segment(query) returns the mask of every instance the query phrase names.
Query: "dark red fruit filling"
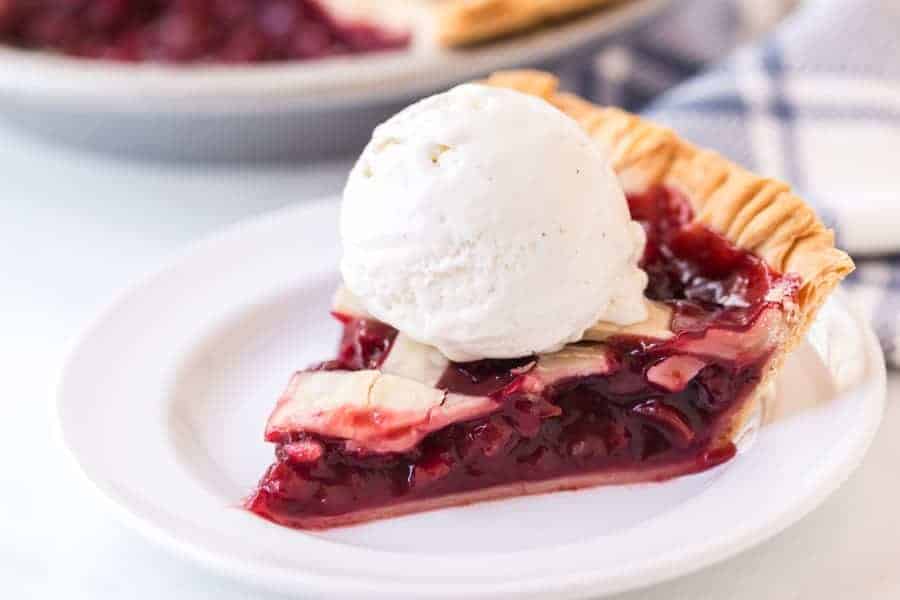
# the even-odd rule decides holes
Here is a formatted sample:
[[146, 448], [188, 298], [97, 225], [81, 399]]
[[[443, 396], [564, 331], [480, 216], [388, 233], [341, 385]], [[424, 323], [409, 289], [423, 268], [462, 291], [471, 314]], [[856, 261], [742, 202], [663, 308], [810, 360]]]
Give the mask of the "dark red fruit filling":
[[350, 318], [336, 313], [333, 316], [343, 323], [344, 327], [337, 358], [314, 366], [312, 370], [351, 370], [374, 369], [380, 366], [390, 349], [393, 342], [397, 335], [397, 330], [390, 326], [375, 320], [359, 319]]
[[[774, 285], [792, 284], [761, 261], [704, 227], [690, 224], [692, 214], [686, 200], [664, 188], [628, 198], [633, 217], [644, 225], [649, 238], [642, 264], [650, 276], [649, 297], [673, 305], [675, 337], [664, 342], [622, 337], [608, 341], [616, 355], [608, 375], [567, 378], [534, 395], [519, 385], [534, 359], [486, 360], [449, 366], [437, 387], [468, 395], [489, 396], [499, 401], [500, 410], [488, 416], [454, 424], [429, 434], [411, 451], [389, 454], [347, 452], [344, 441], [303, 433], [278, 435], [275, 463], [265, 475], [247, 507], [262, 516], [287, 525], [308, 527], [310, 517], [335, 515], [522, 481], [533, 481], [598, 472], [618, 473], [609, 480], [659, 479], [710, 468], [733, 457], [735, 446], [720, 439], [743, 398], [759, 383], [770, 351], [736, 359], [704, 357], [700, 370], [677, 392], [648, 381], [648, 370], [668, 358], [683, 354], [684, 340], [695, 338], [711, 327], [746, 331], [768, 305], [766, 294]], [[389, 349], [397, 331], [378, 322], [343, 318], [345, 328], [338, 359], [320, 366], [327, 369], [376, 368]]]
[[72, 56], [134, 62], [146, 61], [247, 63], [312, 59], [335, 55], [398, 49], [408, 46], [411, 37], [406, 33], [395, 33], [363, 22], [343, 22], [335, 18], [316, 0], [0, 0], [0, 42], [21, 48], [56, 51]]
[[[730, 410], [731, 399], [759, 381], [759, 369], [708, 366], [680, 393], [664, 393], [648, 388], [641, 371], [658, 359], [658, 355], [627, 356], [623, 368], [612, 376], [567, 380], [538, 398], [514, 392], [503, 395], [502, 408], [491, 416], [451, 425], [428, 436], [410, 452], [382, 455], [347, 453], [342, 442], [299, 433], [279, 441], [276, 463], [269, 469], [247, 506], [259, 515], [287, 525], [302, 525], [305, 516], [332, 516], [402, 501], [427, 498], [521, 481], [531, 481], [602, 470], [627, 472], [640, 463], [646, 469], [660, 467], [659, 480], [673, 475], [666, 467], [678, 465], [677, 474], [704, 470], [733, 457], [734, 447], [729, 445], [708, 453], [717, 418]], [[296, 442], [312, 442], [322, 449], [312, 461], [292, 458], [289, 452]]]
[[736, 327], [747, 327], [765, 306], [765, 296], [774, 285], [789, 279], [775, 272], [762, 260], [753, 254], [739, 249], [721, 236], [699, 224], [690, 224], [693, 216], [688, 202], [678, 194], [664, 188], [656, 188], [646, 193], [627, 197], [632, 218], [640, 222], [647, 233], [647, 245], [641, 264], [650, 279], [646, 294], [650, 299], [664, 301], [675, 307], [673, 330], [677, 332], [705, 330], [714, 325]]

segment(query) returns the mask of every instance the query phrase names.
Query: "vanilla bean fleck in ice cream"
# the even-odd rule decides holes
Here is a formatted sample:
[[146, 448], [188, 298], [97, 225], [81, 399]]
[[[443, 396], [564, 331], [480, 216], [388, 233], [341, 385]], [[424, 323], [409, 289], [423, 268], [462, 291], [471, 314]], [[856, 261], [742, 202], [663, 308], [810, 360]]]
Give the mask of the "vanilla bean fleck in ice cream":
[[642, 228], [630, 218], [625, 196], [603, 150], [571, 119], [544, 101], [519, 92], [468, 83], [412, 105], [378, 127], [350, 175], [344, 193], [341, 221], [343, 256], [341, 268], [345, 283], [371, 314], [414, 339], [433, 346], [454, 361], [515, 357], [553, 351], [580, 339], [586, 329], [600, 320], [627, 325], [647, 318], [643, 292], [648, 277], [637, 265], [646, 240]]

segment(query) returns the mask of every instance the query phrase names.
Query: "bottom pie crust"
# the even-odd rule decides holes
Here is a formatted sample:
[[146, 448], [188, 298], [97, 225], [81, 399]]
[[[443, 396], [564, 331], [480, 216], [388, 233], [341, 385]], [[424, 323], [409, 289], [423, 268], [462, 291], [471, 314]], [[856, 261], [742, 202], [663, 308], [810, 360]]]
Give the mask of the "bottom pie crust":
[[670, 463], [652, 468], [643, 468], [627, 471], [606, 471], [560, 477], [538, 481], [525, 481], [440, 496], [395, 503], [337, 515], [307, 515], [291, 518], [279, 517], [276, 521], [283, 525], [303, 529], [325, 529], [414, 514], [443, 508], [458, 507], [494, 500], [564, 491], [572, 491], [605, 485], [614, 485], [657, 482], [692, 473], [703, 471], [726, 461], [734, 455], [734, 448], [730, 443], [709, 453], [718, 455], [712, 462], [699, 464], [692, 460], [686, 460], [681, 463]]

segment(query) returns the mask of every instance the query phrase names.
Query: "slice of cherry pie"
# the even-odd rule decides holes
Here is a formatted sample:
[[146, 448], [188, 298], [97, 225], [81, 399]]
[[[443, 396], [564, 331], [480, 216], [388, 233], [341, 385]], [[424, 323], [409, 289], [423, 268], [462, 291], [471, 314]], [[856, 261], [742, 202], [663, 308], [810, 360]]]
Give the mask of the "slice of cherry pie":
[[370, 316], [346, 289], [338, 292], [332, 314], [344, 324], [337, 358], [296, 374], [267, 422], [266, 439], [276, 445], [276, 459], [246, 504], [251, 511], [276, 522], [297, 528], [322, 528], [491, 499], [616, 483], [662, 480], [711, 468], [735, 456], [735, 440], [751, 419], [762, 393], [792, 347], [800, 341], [823, 300], [854, 265], [833, 243], [833, 235], [785, 184], [753, 175], [713, 153], [695, 148], [669, 131], [620, 110], [598, 107], [556, 90], [556, 79], [544, 73], [520, 71], [496, 74], [487, 82], [544, 98], [580, 123], [610, 153], [633, 216], [646, 230], [647, 244], [640, 264], [649, 276], [647, 320], [626, 327], [601, 322], [586, 331], [581, 340], [554, 353], [457, 363]]

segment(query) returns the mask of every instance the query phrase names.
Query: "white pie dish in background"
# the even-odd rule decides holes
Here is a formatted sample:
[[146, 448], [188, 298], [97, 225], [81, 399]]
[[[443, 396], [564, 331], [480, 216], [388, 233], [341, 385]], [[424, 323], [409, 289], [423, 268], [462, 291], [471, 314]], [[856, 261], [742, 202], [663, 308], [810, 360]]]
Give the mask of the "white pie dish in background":
[[317, 157], [338, 152], [358, 151], [375, 125], [413, 99], [504, 68], [524, 66], [549, 66], [588, 55], [613, 37], [634, 28], [660, 12], [671, 0], [628, 0], [578, 18], [531, 32], [467, 49], [449, 50], [437, 47], [425, 18], [419, 20], [410, 50], [313, 61], [241, 66], [169, 66], [149, 64], [129, 65], [73, 58], [0, 46], [0, 118], [48, 137], [94, 149], [156, 159], [261, 160]]
[[828, 304], [806, 342], [789, 360], [777, 384], [777, 401], [769, 404], [753, 447], [719, 469], [658, 484], [598, 488], [492, 502], [316, 533], [285, 529], [240, 509], [240, 503], [273, 458], [273, 448], [261, 439], [266, 417], [293, 370], [332, 354], [337, 343], [338, 327], [328, 317], [331, 294], [337, 283], [337, 202], [331, 199], [277, 212], [249, 222], [195, 245], [164, 269], [122, 295], [88, 330], [70, 357], [58, 394], [58, 424], [63, 440], [85, 475], [120, 519], [171, 550], [245, 583], [313, 598], [484, 598], [593, 597], [659, 582], [727, 558], [779, 532], [811, 510], [840, 485], [861, 460], [879, 425], [884, 405], [885, 379], [882, 354], [867, 324], [838, 297]]

